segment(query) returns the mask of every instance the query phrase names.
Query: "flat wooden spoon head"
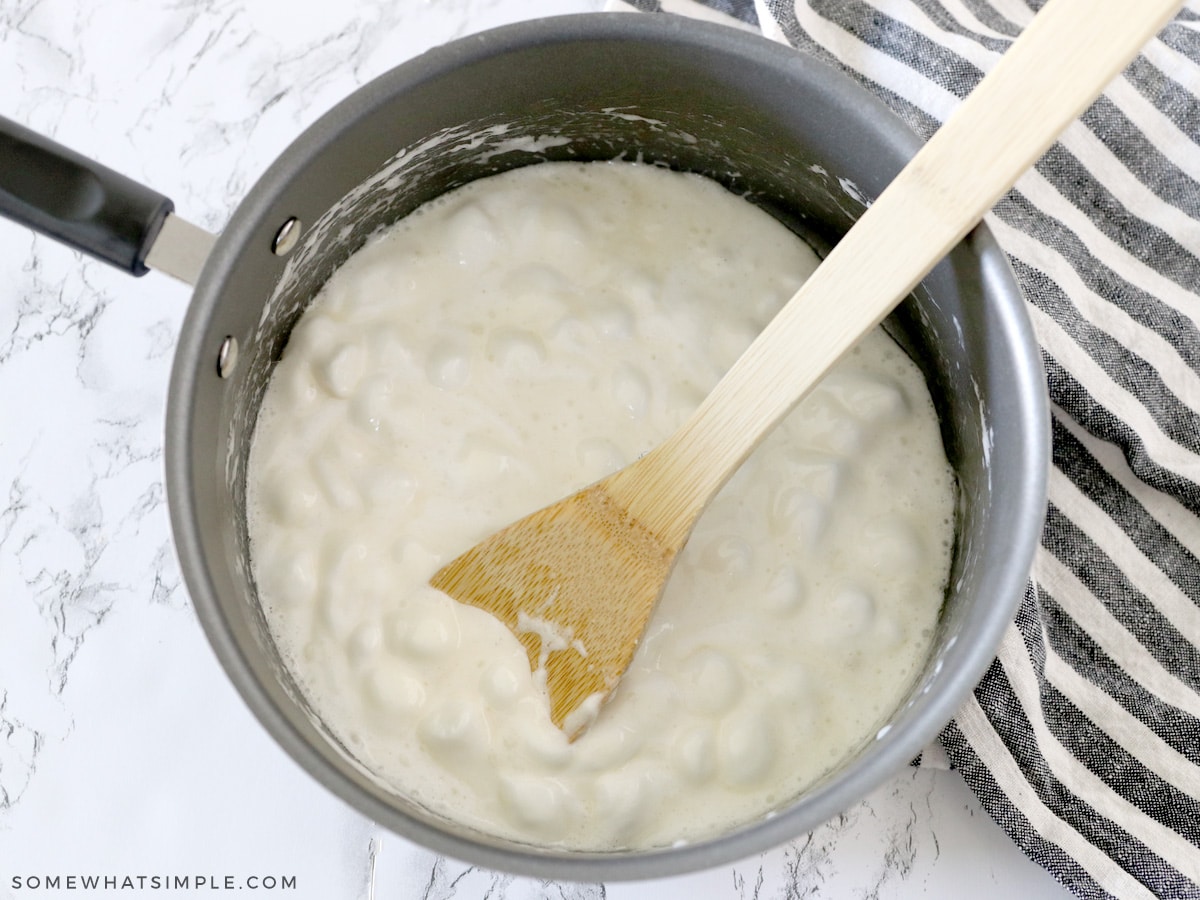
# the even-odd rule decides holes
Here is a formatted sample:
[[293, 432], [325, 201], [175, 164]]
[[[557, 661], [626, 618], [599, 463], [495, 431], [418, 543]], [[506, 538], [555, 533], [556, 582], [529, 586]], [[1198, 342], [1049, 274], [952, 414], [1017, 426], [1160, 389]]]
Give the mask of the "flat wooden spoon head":
[[983, 216], [1183, 4], [1180, 0], [1050, 0], [987, 76], [869, 208], [715, 388], [681, 430], [649, 454], [604, 481], [506, 528], [440, 570], [430, 582], [456, 599], [492, 611], [522, 638], [535, 668], [544, 667], [554, 722], [575, 734], [591, 719], [572, 715], [583, 704], [596, 710], [627, 666], [677, 555], [701, 510], [752, 449], [860, 337], [875, 326]]
[[513, 631], [527, 650], [533, 672], [544, 675], [553, 722], [572, 737], [586, 727], [628, 666], [670, 572], [678, 547], [669, 546], [609, 494], [603, 481], [504, 528], [443, 567], [429, 582], [459, 601], [491, 612]]

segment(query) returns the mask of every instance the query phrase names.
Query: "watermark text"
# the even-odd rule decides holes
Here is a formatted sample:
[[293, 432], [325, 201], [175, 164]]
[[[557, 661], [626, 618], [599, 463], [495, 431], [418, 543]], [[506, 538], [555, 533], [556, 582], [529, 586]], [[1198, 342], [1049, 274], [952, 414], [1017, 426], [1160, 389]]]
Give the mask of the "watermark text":
[[29, 874], [11, 876], [9, 887], [13, 892], [28, 891], [149, 891], [244, 890], [282, 891], [297, 890], [297, 880], [295, 875], [254, 875], [244, 876], [202, 874], [180, 875], [147, 875]]

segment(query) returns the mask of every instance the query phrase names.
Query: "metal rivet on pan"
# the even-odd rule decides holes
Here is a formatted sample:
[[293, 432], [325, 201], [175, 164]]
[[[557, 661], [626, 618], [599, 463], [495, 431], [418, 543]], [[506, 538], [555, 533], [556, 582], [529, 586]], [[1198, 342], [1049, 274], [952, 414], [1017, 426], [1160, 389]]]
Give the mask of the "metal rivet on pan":
[[273, 252], [279, 256], [285, 256], [296, 246], [302, 229], [302, 222], [297, 217], [291, 217], [285, 221], [276, 234], [272, 246]]
[[235, 337], [227, 336], [223, 341], [218, 352], [217, 367], [218, 374], [222, 378], [228, 378], [236, 367], [238, 358], [238, 343]]

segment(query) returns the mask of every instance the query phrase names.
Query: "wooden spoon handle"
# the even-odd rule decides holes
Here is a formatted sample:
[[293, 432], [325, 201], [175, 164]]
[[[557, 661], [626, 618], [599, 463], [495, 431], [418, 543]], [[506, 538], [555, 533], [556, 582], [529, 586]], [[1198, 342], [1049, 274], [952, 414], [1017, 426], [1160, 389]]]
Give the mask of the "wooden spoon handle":
[[865, 213], [732, 368], [686, 424], [660, 447], [614, 478], [610, 488], [634, 514], [669, 543], [685, 541], [695, 517], [763, 437], [861, 336], [878, 324], [967, 233], [1183, 4], [1180, 0], [1051, 0], [973, 91]]

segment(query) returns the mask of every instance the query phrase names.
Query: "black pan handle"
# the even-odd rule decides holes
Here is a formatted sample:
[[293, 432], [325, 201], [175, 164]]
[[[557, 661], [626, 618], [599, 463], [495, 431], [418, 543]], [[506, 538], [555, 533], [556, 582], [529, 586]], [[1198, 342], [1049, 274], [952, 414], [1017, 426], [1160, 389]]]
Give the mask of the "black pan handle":
[[7, 119], [0, 117], [0, 214], [138, 277], [148, 271], [144, 261], [165, 219], [175, 206], [170, 199], [144, 186]]

